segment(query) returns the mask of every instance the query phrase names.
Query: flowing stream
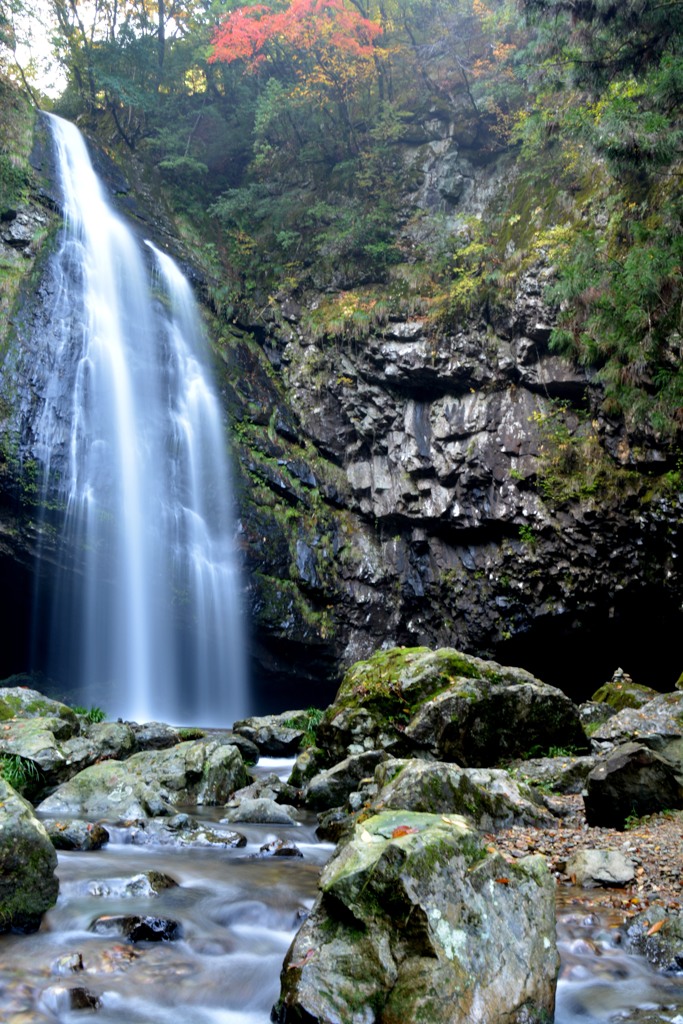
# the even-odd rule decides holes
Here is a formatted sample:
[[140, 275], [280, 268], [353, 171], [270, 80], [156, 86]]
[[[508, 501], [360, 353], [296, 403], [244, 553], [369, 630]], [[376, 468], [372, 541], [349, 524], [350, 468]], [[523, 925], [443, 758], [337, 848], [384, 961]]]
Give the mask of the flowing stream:
[[[126, 845], [124, 832], [111, 829], [111, 842], [98, 852], [59, 854], [60, 893], [56, 907], [45, 916], [39, 932], [28, 936], [0, 935], [0, 1020], [5, 1024], [81, 1024], [88, 1011], [72, 1008], [69, 989], [83, 989], [99, 1001], [95, 1019], [106, 1024], [266, 1024], [279, 993], [279, 974], [286, 951], [315, 896], [318, 875], [334, 847], [315, 840], [313, 817], [297, 827], [236, 826], [249, 840], [243, 849], [200, 850]], [[558, 986], [555, 1024], [683, 1024], [683, 977], [657, 974], [642, 957], [627, 954], [620, 941], [619, 918], [604, 908], [587, 908], [565, 899], [558, 901], [558, 941], [562, 963]], [[177, 920], [183, 937], [170, 942], [133, 944], [89, 930], [95, 919], [112, 914], [145, 914]], [[123, 897], [117, 893], [123, 881], [147, 870], [163, 871], [180, 884], [154, 897]], [[295, 842], [303, 858], [260, 857], [260, 846], [275, 836]], [[255, 769], [256, 775], [276, 769], [285, 778], [291, 765], [263, 759]], [[198, 809], [193, 814], [220, 829], [221, 808]], [[64, 958], [81, 954], [84, 969], [74, 974], [63, 970]]]
[[52, 371], [36, 433], [35, 449], [43, 471], [43, 506], [62, 509], [57, 573], [50, 599], [37, 609], [37, 629], [49, 635], [48, 674], [79, 690], [81, 702], [103, 705], [110, 717], [198, 724], [228, 724], [246, 712], [246, 670], [225, 427], [208, 369], [208, 347], [188, 282], [172, 259], [149, 242], [144, 245], [111, 209], [92, 166], [83, 137], [74, 125], [49, 115], [63, 195], [64, 228], [55, 266], [55, 297], [50, 338]]

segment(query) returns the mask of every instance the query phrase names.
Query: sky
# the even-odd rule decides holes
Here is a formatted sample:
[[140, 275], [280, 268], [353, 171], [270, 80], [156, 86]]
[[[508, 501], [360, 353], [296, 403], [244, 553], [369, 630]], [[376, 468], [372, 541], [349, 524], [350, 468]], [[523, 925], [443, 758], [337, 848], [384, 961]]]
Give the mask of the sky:
[[52, 53], [52, 17], [49, 6], [44, 0], [33, 0], [30, 12], [15, 21], [15, 30], [17, 38], [16, 56], [30, 83], [35, 86], [44, 94], [52, 98], [59, 96], [66, 86], [66, 78], [64, 72], [54, 59]]

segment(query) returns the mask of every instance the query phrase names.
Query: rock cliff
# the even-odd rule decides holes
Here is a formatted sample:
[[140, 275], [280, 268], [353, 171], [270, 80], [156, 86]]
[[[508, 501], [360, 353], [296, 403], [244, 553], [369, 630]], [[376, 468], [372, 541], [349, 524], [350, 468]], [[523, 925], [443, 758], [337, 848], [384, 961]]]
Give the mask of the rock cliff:
[[[254, 672], [260, 705], [322, 704], [331, 699], [343, 669], [383, 645], [451, 646], [528, 668], [577, 698], [587, 697], [621, 662], [638, 683], [669, 689], [680, 671], [672, 638], [680, 625], [683, 582], [676, 555], [683, 494], [674, 456], [649, 435], [635, 437], [599, 410], [600, 385], [548, 347], [554, 314], [543, 294], [553, 268], [542, 252], [497, 301], [445, 319], [429, 316], [417, 281], [410, 279], [411, 256], [379, 286], [355, 284], [340, 272], [338, 286], [274, 295], [258, 314], [235, 313], [230, 323], [208, 310], [221, 390], [231, 426], [252, 630]], [[14, 625], [3, 674], [26, 668], [33, 581], [32, 557], [39, 545], [49, 552], [54, 509], [38, 531], [38, 504], [49, 505], [50, 496], [35, 494], [41, 454], [34, 450], [30, 416], [50, 374], [39, 340], [50, 284], [48, 245], [37, 259], [31, 247], [40, 217], [54, 217], [51, 186], [44, 187], [2, 233], [2, 246], [25, 252], [28, 275], [4, 346], [3, 394], [2, 558], [12, 584], [2, 612]], [[479, 158], [445, 121], [425, 122], [421, 138], [403, 144], [402, 158], [413, 171], [400, 243], [407, 253], [425, 242], [420, 211], [452, 232], [489, 215], [510, 191], [521, 187], [514, 153]], [[145, 213], [145, 197], [133, 204], [134, 188], [120, 178], [112, 187], [138, 222], [182, 256], [188, 253], [167, 234], [166, 219]], [[49, 157], [36, 151], [36, 163], [49, 180]], [[7, 236], [21, 222], [21, 238]]]

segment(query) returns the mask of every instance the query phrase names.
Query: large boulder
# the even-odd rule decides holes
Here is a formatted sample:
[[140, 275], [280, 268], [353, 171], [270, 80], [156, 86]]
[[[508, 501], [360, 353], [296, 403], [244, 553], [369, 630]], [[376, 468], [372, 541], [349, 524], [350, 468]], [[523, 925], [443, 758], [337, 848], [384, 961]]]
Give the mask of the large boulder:
[[44, 827], [35, 817], [30, 804], [15, 792], [4, 780], [0, 777], [0, 930], [34, 931], [38, 928], [42, 915], [56, 902], [59, 886], [55, 871], [57, 864], [57, 855]]
[[256, 746], [262, 755], [290, 757], [299, 750], [307, 728], [307, 714], [302, 711], [287, 711], [276, 715], [258, 716], [234, 722], [233, 731], [244, 737]]
[[36, 770], [30, 789], [31, 798], [36, 799], [84, 769], [102, 759], [122, 759], [132, 754], [135, 748], [135, 738], [132, 728], [127, 723], [93, 723], [77, 720], [72, 710], [62, 706], [72, 716], [22, 714], [6, 721], [0, 733], [0, 753], [32, 762]]
[[518, 825], [552, 826], [554, 820], [529, 787], [512, 779], [506, 771], [501, 769], [462, 769], [455, 765], [442, 762], [426, 762], [417, 760], [395, 761], [384, 762], [375, 772], [375, 781], [381, 787], [373, 803], [375, 810], [400, 809], [437, 814], [449, 814], [456, 813], [465, 817], [479, 830], [486, 831]]
[[592, 826], [624, 828], [628, 817], [637, 817], [667, 809], [683, 808], [683, 772], [645, 744], [630, 742], [621, 745], [605, 756], [588, 775], [584, 799], [587, 823]]
[[683, 764], [683, 692], [676, 691], [665, 694], [661, 694], [638, 708], [625, 708], [600, 726], [591, 736], [592, 747], [598, 753], [605, 753], [624, 743], [633, 741], [646, 745], [678, 766]]
[[387, 755], [381, 751], [369, 751], [362, 754], [356, 754], [341, 761], [332, 767], [317, 774], [309, 781], [305, 794], [306, 805], [318, 812], [345, 804], [350, 794], [357, 789], [362, 780], [368, 776], [372, 776], [376, 767]]
[[38, 806], [41, 812], [56, 817], [81, 817], [87, 820], [122, 820], [172, 814], [177, 806], [193, 804], [222, 805], [234, 791], [245, 785], [247, 776], [237, 747], [210, 740], [182, 742], [169, 749], [143, 751], [122, 762], [113, 760], [90, 766], [62, 785]]
[[576, 705], [559, 690], [543, 683], [524, 670], [503, 666], [447, 648], [434, 651], [424, 648], [395, 648], [353, 665], [346, 674], [334, 702], [317, 731], [317, 741], [333, 763], [349, 755], [382, 748], [396, 756], [410, 756], [417, 752], [445, 761], [455, 761], [464, 766], [484, 767], [531, 753], [548, 753], [554, 749], [584, 749], [587, 743]]
[[635, 863], [620, 850], [582, 849], [572, 855], [567, 862], [565, 869], [566, 874], [584, 888], [592, 888], [597, 886], [612, 887], [621, 887], [635, 880]]
[[626, 708], [639, 708], [659, 695], [659, 691], [641, 684], [634, 683], [630, 676], [618, 668], [610, 681], [604, 684], [593, 694], [591, 701], [598, 703], [605, 703], [616, 711], [620, 711]]
[[489, 851], [463, 818], [401, 812], [384, 812], [356, 826], [353, 838], [339, 849], [320, 876], [320, 895], [287, 954], [281, 976], [281, 995], [272, 1017], [281, 1024], [369, 1024], [380, 1019], [385, 1024], [425, 1021], [431, 1024], [528, 1024], [552, 1020], [558, 960], [555, 942], [555, 888], [543, 858], [533, 856], [508, 865], [499, 853]]
[[73, 709], [62, 703], [47, 697], [38, 691], [24, 686], [0, 687], [0, 721], [7, 721], [14, 718], [44, 718], [48, 717], [60, 719], [69, 726], [69, 734], [76, 734], [79, 730], [79, 717]]

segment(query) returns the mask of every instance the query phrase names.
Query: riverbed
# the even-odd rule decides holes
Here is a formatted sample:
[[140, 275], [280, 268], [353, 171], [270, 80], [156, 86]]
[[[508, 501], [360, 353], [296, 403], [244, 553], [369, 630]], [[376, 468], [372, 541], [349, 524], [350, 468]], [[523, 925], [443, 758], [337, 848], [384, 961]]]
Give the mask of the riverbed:
[[[247, 839], [246, 848], [212, 850], [131, 845], [127, 830], [111, 829], [111, 840], [101, 851], [59, 853], [60, 898], [33, 936], [0, 936], [0, 1020], [5, 1024], [74, 1024], [92, 1016], [104, 1024], [267, 1024], [279, 991], [279, 975], [284, 955], [301, 921], [314, 901], [319, 873], [334, 847], [315, 838], [316, 819], [312, 816], [297, 827], [237, 826]], [[615, 1022], [683, 1024], [683, 976], [657, 974], [643, 958], [626, 953], [621, 940], [621, 917], [607, 907], [572, 901], [564, 892], [558, 902], [558, 941], [562, 961], [557, 997], [556, 1024], [609, 1024]], [[93, 934], [92, 923], [103, 916], [132, 914], [167, 918], [179, 923], [181, 936], [173, 941], [130, 943], [113, 934]], [[151, 870], [163, 872], [179, 883], [155, 896], [129, 897], [119, 894], [124, 880]], [[260, 848], [275, 837], [295, 842], [303, 857], [265, 857]], [[195, 816], [221, 830], [221, 808], [194, 810]], [[259, 766], [262, 772], [283, 767], [266, 761]], [[74, 1008], [71, 989], [77, 989], [82, 1008]]]

